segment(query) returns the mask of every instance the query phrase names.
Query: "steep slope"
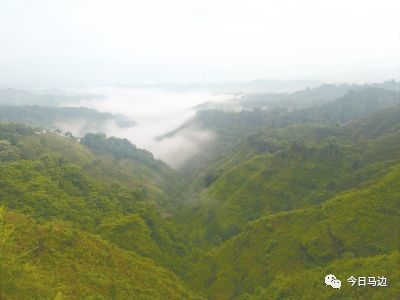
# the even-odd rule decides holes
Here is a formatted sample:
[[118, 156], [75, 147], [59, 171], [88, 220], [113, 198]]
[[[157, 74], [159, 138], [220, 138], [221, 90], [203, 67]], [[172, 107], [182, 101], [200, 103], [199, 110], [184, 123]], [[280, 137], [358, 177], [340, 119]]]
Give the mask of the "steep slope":
[[[392, 284], [390, 288], [374, 289], [368, 288], [368, 292], [358, 294], [347, 285], [341, 290], [340, 297], [368, 295], [365, 299], [387, 299], [400, 293], [399, 278], [399, 258], [398, 253], [400, 230], [400, 208], [399, 204], [400, 190], [400, 163], [390, 168], [385, 176], [376, 178], [363, 187], [341, 194], [323, 203], [308, 208], [279, 213], [258, 220], [250, 224], [244, 231], [215, 250], [211, 251], [206, 259], [199, 262], [197, 271], [193, 273], [191, 280], [193, 286], [200, 290], [208, 290], [212, 299], [231, 299], [247, 293], [255, 293], [258, 287], [267, 288], [266, 295], [276, 295], [272, 298], [283, 298], [296, 299], [296, 295], [313, 295], [320, 299], [327, 299], [339, 294], [324, 285], [323, 280], [325, 272], [336, 271], [336, 275], [344, 280], [350, 274], [361, 276], [387, 275]], [[374, 268], [381, 260], [388, 269]], [[296, 280], [295, 286], [287, 286]], [[391, 260], [395, 265], [389, 266]], [[309, 286], [314, 287], [307, 292]], [[364, 267], [359, 263], [365, 263]]]
[[[158, 263], [177, 272], [182, 272], [186, 255], [191, 251], [185, 238], [168, 218], [169, 211], [163, 208], [174, 206], [173, 188], [177, 179], [176, 174], [164, 164], [146, 155], [146, 161], [141, 161], [135, 158], [117, 158], [111, 154], [97, 154], [73, 140], [53, 134], [38, 134], [26, 127], [10, 124], [2, 124], [0, 128], [0, 204], [32, 217], [42, 224], [50, 220], [63, 220], [78, 228], [99, 234], [123, 248], [153, 259]], [[134, 154], [144, 154], [136, 148]]]
[[366, 116], [378, 110], [398, 105], [400, 102], [400, 96], [399, 92], [390, 90], [371, 87], [358, 87], [358, 90], [350, 90], [342, 97], [319, 103], [313, 103], [306, 106], [307, 101], [301, 97], [298, 99], [294, 96], [291, 102], [300, 101], [295, 108], [291, 109], [283, 105], [278, 109], [272, 109], [264, 110], [257, 108], [252, 110], [236, 112], [217, 110], [199, 110], [194, 118], [175, 131], [165, 136], [172, 136], [181, 130], [193, 127], [214, 131], [217, 137], [211, 145], [197, 157], [182, 168], [181, 172], [187, 176], [195, 174], [206, 169], [216, 161], [231, 151], [248, 137], [263, 131], [273, 128], [281, 128], [297, 124], [323, 124], [330, 125], [343, 124], [354, 119]]
[[[301, 208], [320, 203], [341, 192], [358, 187], [380, 174], [384, 174], [389, 166], [400, 159], [400, 107], [387, 110], [339, 128], [335, 127], [308, 125], [299, 125], [281, 129], [276, 129], [249, 139], [238, 148], [236, 152], [216, 165], [209, 171], [214, 177], [204, 177], [210, 181], [204, 183], [199, 197], [192, 200], [191, 208], [182, 215], [185, 223], [189, 220], [193, 228], [192, 232], [199, 242], [207, 241], [217, 244], [239, 233], [247, 222], [269, 214]], [[376, 129], [380, 128], [379, 134], [374, 135], [372, 131], [358, 139], [355, 135], [362, 128], [367, 129], [374, 125]]]
[[37, 299], [53, 299], [57, 294], [59, 298], [77, 299], [199, 299], [195, 296], [185, 288], [183, 284], [173, 273], [155, 265], [152, 261], [139, 256], [131, 252], [124, 251], [92, 234], [80, 231], [60, 221], [39, 225], [32, 220], [14, 212], [6, 212], [2, 209], [0, 213], [0, 236], [8, 238], [0, 240], [0, 248], [2, 255], [0, 259], [1, 278], [0, 295], [2, 299]]
[[[85, 173], [110, 186], [116, 184], [136, 190], [135, 194], [140, 197], [164, 207], [171, 205], [171, 202], [177, 201], [180, 187], [179, 178], [175, 172], [163, 162], [154, 159], [150, 153], [144, 150], [138, 149], [127, 141], [115, 138], [107, 138], [101, 134], [89, 134], [95, 136], [102, 140], [112, 141], [115, 152], [107, 150], [107, 144], [100, 145], [98, 148], [92, 147], [93, 151], [84, 145], [77, 143], [74, 137], [68, 138], [52, 133], [43, 133], [34, 134], [31, 132], [12, 142], [20, 149], [21, 158], [29, 160], [36, 159], [45, 154], [56, 155], [60, 155], [68, 161], [79, 166]], [[126, 153], [121, 156], [117, 151]], [[7, 139], [13, 139], [12, 135]]]
[[[305, 108], [291, 110], [284, 106], [279, 110], [268, 110], [256, 109], [247, 111], [235, 112], [228, 112], [220, 110], [206, 110], [198, 111], [195, 119], [190, 121], [198, 124], [204, 128], [212, 130], [224, 139], [233, 142], [239, 138], [252, 135], [261, 129], [286, 127], [290, 125], [302, 123], [342, 124], [355, 118], [362, 117], [367, 115], [375, 111], [395, 106], [400, 104], [400, 92], [376, 88], [363, 88], [358, 90], [351, 90], [341, 97], [333, 99], [325, 103], [313, 103], [313, 105], [305, 105]], [[182, 129], [190, 125], [190, 123], [183, 125]], [[296, 100], [301, 102], [301, 99]]]
[[[298, 272], [294, 275], [288, 274], [277, 279], [266, 289], [258, 288], [255, 294], [244, 294], [241, 299], [255, 300], [270, 299], [356, 299], [373, 299], [377, 300], [384, 299], [395, 299], [398, 297], [400, 288], [398, 283], [400, 279], [400, 275], [397, 266], [400, 266], [400, 253], [395, 250], [392, 254], [384, 255], [378, 255], [366, 258], [353, 258], [338, 260], [322, 268], [313, 269], [303, 272]], [[350, 287], [347, 279], [352, 276], [356, 278], [368, 276], [378, 279], [380, 275], [389, 279], [387, 287], [360, 286]], [[322, 280], [326, 275], [331, 273], [336, 274], [340, 274], [340, 278], [342, 282], [342, 286], [340, 290], [334, 290], [326, 287]]]

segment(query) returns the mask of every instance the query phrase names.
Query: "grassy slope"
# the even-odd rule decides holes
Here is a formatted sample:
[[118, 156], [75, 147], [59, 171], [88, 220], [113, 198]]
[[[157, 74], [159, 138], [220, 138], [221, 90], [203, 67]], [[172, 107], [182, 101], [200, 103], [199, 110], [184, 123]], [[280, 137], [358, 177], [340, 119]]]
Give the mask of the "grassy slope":
[[[373, 299], [377, 300], [386, 299], [395, 299], [399, 296], [400, 284], [399, 286], [400, 274], [395, 266], [400, 266], [400, 255], [398, 251], [394, 251], [393, 253], [385, 255], [379, 255], [367, 258], [358, 258], [338, 260], [322, 268], [317, 268], [287, 276], [280, 276], [266, 289], [259, 288], [254, 294], [245, 294], [239, 298], [248, 300], [277, 299], [343, 299]], [[374, 277], [383, 276], [389, 278], [388, 287], [351, 287], [347, 280], [350, 276], [359, 277], [364, 277], [369, 275]], [[340, 274], [340, 279], [343, 285], [339, 291], [325, 286], [322, 280], [327, 274]]]
[[[274, 130], [256, 137], [255, 142], [247, 141], [240, 146], [237, 152], [215, 165], [212, 172], [219, 174], [215, 180], [201, 192], [199, 197], [183, 215], [194, 224], [192, 232], [201, 240], [205, 239], [216, 244], [238, 233], [247, 222], [269, 214], [305, 207], [319, 203], [339, 193], [359, 186], [376, 176], [384, 173], [387, 168], [400, 158], [398, 149], [400, 144], [400, 106], [349, 124], [341, 128], [310, 125], [300, 125]], [[370, 131], [370, 127], [381, 128], [379, 134]]]
[[117, 159], [109, 154], [96, 154], [84, 146], [71, 140], [55, 134], [49, 133], [38, 135], [31, 135], [21, 140], [19, 144], [25, 157], [29, 159], [36, 158], [45, 153], [56, 153], [64, 157], [69, 161], [82, 167], [85, 172], [107, 184], [120, 184], [134, 188], [146, 195], [146, 200], [167, 207], [172, 204], [167, 202], [175, 201], [180, 187], [179, 179], [173, 170], [163, 163], [155, 160], [148, 164], [132, 159]]
[[[52, 220], [61, 220], [71, 223], [75, 227], [99, 234], [122, 248], [153, 259], [159, 264], [178, 273], [183, 272], [185, 256], [191, 251], [187, 241], [170, 220], [163, 206], [167, 207], [175, 201], [163, 183], [159, 183], [155, 177], [160, 176], [163, 180], [175, 183], [176, 177], [172, 170], [168, 169], [162, 164], [158, 176], [151, 175], [156, 171], [141, 163], [133, 160], [116, 160], [110, 155], [98, 155], [72, 140], [52, 134], [36, 135], [28, 133], [13, 140], [16, 146], [9, 146], [16, 154], [11, 160], [0, 162], [0, 204], [32, 217], [42, 223]], [[0, 133], [4, 136], [9, 126], [2, 129]]]
[[[328, 270], [337, 271], [337, 276], [343, 278], [350, 273], [360, 274], [363, 268], [355, 259], [364, 258], [366, 262], [365, 268], [370, 272], [366, 276], [386, 271], [380, 268], [374, 271], [375, 259], [366, 260], [371, 257], [394, 254], [390, 259], [394, 262], [398, 262], [398, 255], [395, 251], [399, 248], [400, 224], [400, 208], [398, 200], [400, 196], [400, 165], [396, 165], [383, 177], [361, 188], [341, 194], [321, 204], [309, 208], [285, 212], [263, 218], [250, 224], [241, 234], [225, 243], [220, 247], [209, 253], [209, 257], [200, 263], [191, 280], [193, 286], [201, 290], [209, 290], [213, 299], [230, 299], [246, 292], [252, 294], [257, 287], [268, 288], [278, 294], [282, 293], [293, 299], [307, 291], [306, 287], [322, 285], [323, 275]], [[399, 295], [400, 289], [397, 280], [400, 274], [394, 265], [387, 269], [393, 283], [391, 289], [375, 289], [370, 295], [378, 294], [375, 299], [384, 299], [383, 295]], [[333, 292], [327, 292], [317, 288], [307, 292], [320, 299], [327, 299]], [[301, 281], [289, 289], [287, 285], [296, 280]], [[348, 289], [344, 289], [348, 296], [353, 293]], [[311, 276], [301, 276], [305, 273]], [[339, 268], [343, 265], [344, 269]]]
[[[102, 240], [98, 236], [79, 230], [59, 221], [40, 225], [31, 219], [9, 211], [5, 216], [5, 221], [0, 226], [0, 235], [5, 226], [14, 228], [12, 245], [0, 244], [2, 252], [1, 262], [7, 262], [0, 265], [2, 269], [3, 282], [7, 282], [2, 290], [2, 296], [6, 299], [53, 299], [57, 292], [70, 299], [191, 299], [198, 298], [188, 291], [183, 284], [173, 273], [155, 265], [151, 260], [144, 258], [133, 253], [122, 250], [109, 242]], [[16, 260], [7, 259], [14, 253], [24, 253], [28, 251], [28, 254]], [[20, 264], [20, 272], [18, 272], [17, 264]], [[27, 268], [27, 264], [35, 267]]]

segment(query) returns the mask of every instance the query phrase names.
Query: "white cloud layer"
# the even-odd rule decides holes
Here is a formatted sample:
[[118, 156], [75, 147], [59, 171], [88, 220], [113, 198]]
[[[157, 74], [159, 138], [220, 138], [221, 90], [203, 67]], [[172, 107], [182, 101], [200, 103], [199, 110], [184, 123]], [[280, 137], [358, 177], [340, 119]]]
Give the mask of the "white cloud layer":
[[[195, 114], [193, 107], [206, 101], [229, 99], [231, 95], [216, 95], [204, 92], [175, 92], [158, 89], [122, 88], [113, 87], [100, 87], [87, 89], [73, 90], [77, 92], [102, 95], [105, 97], [77, 102], [66, 103], [62, 106], [83, 106], [95, 109], [99, 111], [125, 115], [136, 121], [137, 125], [133, 127], [121, 128], [114, 122], [109, 122], [98, 129], [110, 136], [126, 138], [139, 147], [151, 151], [154, 155], [175, 167], [179, 167], [188, 159], [200, 151], [215, 138], [215, 133], [199, 128], [193, 128], [181, 131], [175, 136], [160, 140], [159, 137], [176, 129]], [[64, 123], [55, 124], [64, 131], [69, 131], [77, 136], [87, 124], [80, 121], [72, 124]]]

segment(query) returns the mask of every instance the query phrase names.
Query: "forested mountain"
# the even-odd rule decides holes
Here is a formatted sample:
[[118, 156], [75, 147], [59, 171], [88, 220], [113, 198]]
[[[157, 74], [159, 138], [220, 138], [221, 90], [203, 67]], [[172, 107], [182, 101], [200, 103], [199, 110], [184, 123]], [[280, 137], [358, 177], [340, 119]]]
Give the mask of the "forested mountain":
[[[400, 163], [388, 169], [383, 176], [378, 177], [355, 190], [338, 194], [330, 199], [319, 205], [264, 217], [248, 225], [242, 233], [211, 252], [205, 259], [199, 262], [198, 268], [191, 279], [200, 290], [208, 290], [211, 296], [220, 299], [230, 299], [248, 294], [255, 293], [254, 298], [263, 299], [267, 298], [310, 299], [314, 298], [323, 299], [333, 297], [372, 299], [394, 299], [399, 295], [398, 282], [400, 278], [398, 245], [400, 232], [399, 182], [400, 178]], [[354, 276], [382, 273], [391, 278], [392, 289], [375, 289], [371, 288], [363, 290], [354, 289], [345, 284], [339, 293], [318, 283], [329, 273], [339, 274], [344, 279]], [[256, 291], [257, 286], [266, 288]]]
[[[393, 87], [397, 84], [388, 82], [390, 89], [372, 85], [351, 91], [334, 90], [329, 101], [310, 106], [305, 102], [296, 108], [231, 112], [212, 110], [199, 111], [196, 118], [183, 126], [196, 126], [215, 131], [219, 139], [193, 163], [206, 162], [189, 170], [175, 171], [147, 151], [137, 147], [127, 140], [91, 132], [80, 138], [9, 122], [0, 122], [0, 299], [396, 299], [400, 293], [400, 261], [399, 252], [400, 218], [400, 94]], [[387, 276], [389, 287], [351, 287], [346, 279], [351, 276]], [[331, 272], [343, 281], [341, 290], [325, 286], [323, 277]], [[335, 92], [344, 92], [336, 98]], [[299, 95], [308, 95], [310, 90]]]
[[136, 123], [123, 115], [115, 115], [108, 113], [102, 113], [95, 110], [82, 107], [49, 107], [25, 105], [26, 106], [18, 106], [0, 105], [0, 120], [6, 121], [23, 123], [32, 126], [37, 127], [57, 129], [70, 128], [68, 127], [76, 128], [77, 133], [75, 134], [83, 135], [90, 132], [102, 132], [105, 130], [108, 123], [113, 122], [118, 126], [123, 127], [130, 127], [135, 126]]
[[149, 166], [152, 165], [156, 168], [163, 166], [165, 169], [168, 166], [161, 161], [156, 161], [151, 153], [147, 151], [142, 149], [138, 149], [135, 145], [133, 145], [126, 139], [121, 139], [113, 137], [107, 138], [105, 134], [97, 133], [98, 134], [88, 133], [81, 139], [81, 143], [94, 151], [94, 152], [102, 154], [107, 154], [111, 155], [117, 159], [130, 159], [138, 161], [143, 163]]
[[[87, 133], [105, 132], [109, 126], [116, 126], [122, 128], [132, 127], [136, 125], [135, 121], [123, 115], [100, 112], [89, 108], [79, 106], [80, 101], [98, 99], [102, 96], [87, 94], [70, 94], [57, 90], [40, 90], [32, 91], [13, 89], [0, 89], [0, 120], [18, 123], [22, 123], [30, 126], [55, 131], [62, 131], [72, 133], [77, 136], [83, 136]], [[66, 105], [72, 107], [63, 107]]]
[[400, 91], [400, 82], [393, 80], [377, 83], [361, 85], [350, 84], [342, 84], [338, 85], [332, 84], [324, 84], [316, 87], [303, 89], [294, 92], [286, 93], [246, 93], [228, 101], [220, 103], [216, 102], [207, 102], [197, 106], [196, 108], [202, 110], [218, 109], [219, 110], [235, 110], [239, 109], [244, 110], [252, 110], [256, 108], [267, 110], [279, 111], [280, 110], [288, 110], [290, 111], [309, 107], [315, 105], [321, 105], [332, 101], [343, 96], [350, 91], [359, 91], [364, 89], [373, 88], [384, 89], [394, 91]]
[[362, 86], [354, 85], [345, 85], [324, 84], [320, 86], [312, 88], [301, 89], [301, 90], [289, 93], [247, 93], [242, 95], [238, 95], [230, 101], [220, 103], [208, 102], [201, 104], [196, 107], [197, 109], [206, 110], [215, 109], [233, 111], [240, 109], [245, 110], [252, 110], [256, 108], [267, 110], [277, 110], [281, 109], [290, 110], [299, 109], [314, 105], [320, 105], [326, 103], [343, 96], [350, 90], [358, 90], [363, 88]]
[[[231, 155], [217, 163], [193, 183], [200, 192], [191, 203], [193, 213], [184, 213], [194, 224], [197, 218], [202, 226], [195, 226], [203, 240], [211, 240], [216, 243], [225, 240], [238, 233], [241, 227], [247, 222], [268, 214], [302, 208], [320, 203], [340, 192], [352, 189], [369, 180], [384, 170], [395, 161], [400, 160], [400, 153], [398, 149], [400, 142], [400, 106], [383, 112], [378, 112], [370, 117], [339, 127], [323, 125], [295, 125], [285, 128], [272, 130], [250, 137], [237, 148]], [[370, 123], [381, 130], [378, 137], [360, 133], [357, 137], [351, 136], [358, 128], [362, 129], [370, 127]], [[381, 123], [377, 124], [377, 114]]]
[[[199, 110], [194, 118], [175, 131], [166, 135], [166, 137], [172, 136], [187, 128], [200, 128], [214, 131], [217, 135], [216, 142], [209, 146], [205, 151], [182, 167], [182, 171], [186, 176], [190, 176], [202, 169], [207, 169], [210, 165], [230, 151], [247, 137], [255, 134], [268, 128], [280, 128], [300, 123], [323, 124], [342, 124], [353, 119], [365, 116], [377, 110], [394, 106], [400, 103], [400, 96], [399, 92], [388, 89], [356, 86], [357, 89], [348, 91], [344, 96], [320, 103], [316, 105], [317, 102], [311, 101], [304, 101], [302, 92], [297, 92], [289, 95], [300, 93], [300, 98], [293, 98], [292, 102], [297, 101], [299, 109], [290, 109], [282, 103], [278, 102], [281, 106], [277, 109], [264, 110], [258, 108], [251, 110], [243, 110], [239, 112], [216, 110]], [[318, 89], [312, 89], [318, 95], [319, 94]]]
[[[0, 187], [0, 195], [1, 203], [9, 208], [29, 216], [42, 223], [59, 220], [72, 224], [76, 228], [96, 233], [146, 257], [150, 257], [178, 271], [181, 264], [176, 262], [188, 249], [184, 238], [162, 214], [167, 214], [177, 200], [177, 194], [181, 187], [177, 175], [165, 164], [148, 157], [146, 162], [128, 157], [119, 157], [112, 154], [96, 154], [74, 140], [53, 133], [39, 134], [27, 127], [4, 123], [0, 128]], [[160, 207], [166, 208], [161, 212]], [[131, 238], [135, 242], [128, 242]], [[135, 149], [135, 153], [141, 150]]]
[[98, 236], [78, 229], [64, 222], [56, 221], [39, 224], [31, 218], [13, 212], [0, 209], [0, 247], [1, 251], [0, 262], [1, 271], [0, 276], [0, 299], [148, 299], [201, 299], [188, 290], [173, 272], [163, 269], [150, 260], [136, 254], [132, 251], [125, 251]]

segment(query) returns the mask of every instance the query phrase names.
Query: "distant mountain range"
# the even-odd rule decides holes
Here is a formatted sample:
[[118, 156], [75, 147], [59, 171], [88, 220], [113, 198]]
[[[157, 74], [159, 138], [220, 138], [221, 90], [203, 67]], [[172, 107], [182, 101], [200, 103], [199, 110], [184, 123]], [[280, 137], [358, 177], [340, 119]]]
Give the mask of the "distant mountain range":
[[135, 126], [136, 122], [123, 115], [98, 112], [98, 111], [84, 107], [62, 107], [67, 104], [72, 105], [78, 105], [80, 100], [96, 99], [101, 96], [83, 94], [73, 95], [57, 90], [47, 90], [29, 91], [13, 89], [2, 89], [0, 92], [0, 120], [12, 122], [18, 122], [33, 126], [62, 130], [63, 131], [74, 131], [73, 134], [82, 136], [90, 132], [104, 132], [111, 121], [117, 126], [124, 128]]

